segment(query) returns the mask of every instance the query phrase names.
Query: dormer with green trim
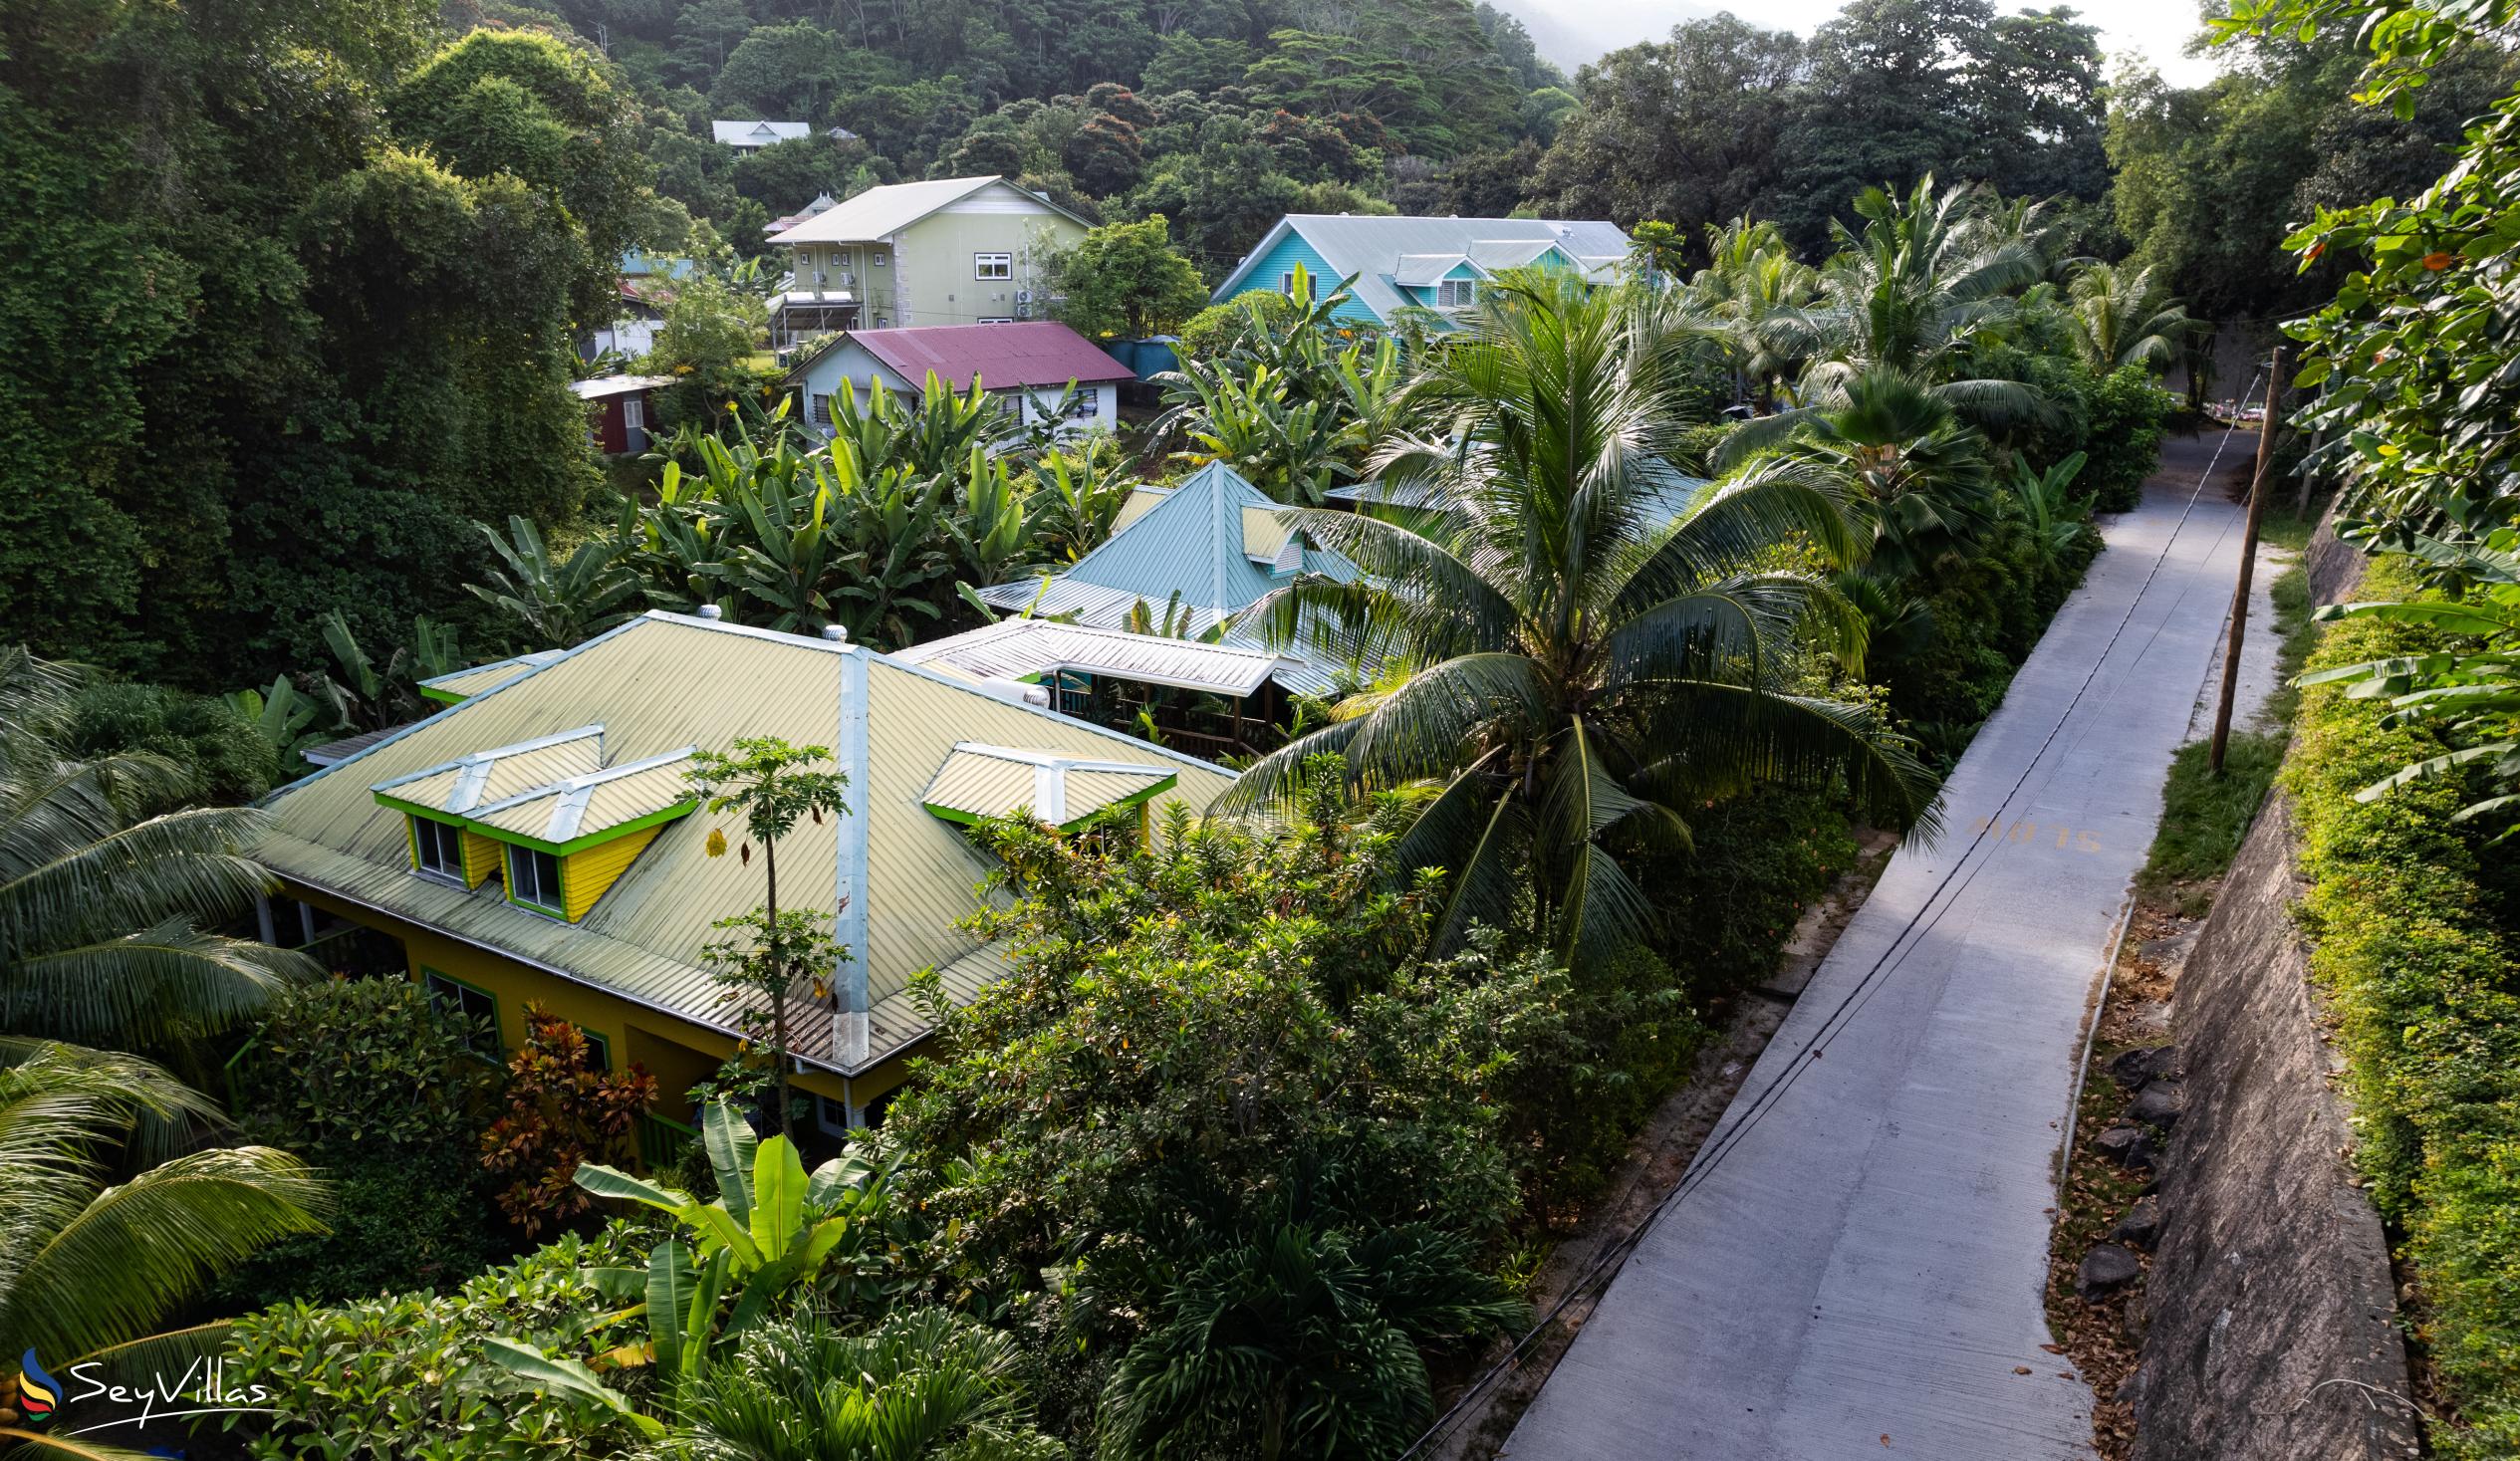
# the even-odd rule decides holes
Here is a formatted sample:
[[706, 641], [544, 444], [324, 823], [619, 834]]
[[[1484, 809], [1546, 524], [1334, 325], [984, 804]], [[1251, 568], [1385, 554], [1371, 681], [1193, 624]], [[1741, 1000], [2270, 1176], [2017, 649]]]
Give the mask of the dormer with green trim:
[[527, 791], [482, 808], [466, 820], [467, 828], [498, 845], [506, 865], [508, 901], [517, 906], [574, 923], [580, 921], [667, 824], [691, 813], [700, 801], [684, 774], [695, 747], [688, 746], [663, 755], [584, 774]]
[[1087, 759], [1040, 750], [1006, 747], [966, 741], [957, 742], [922, 794], [922, 805], [935, 817], [970, 826], [1023, 811], [1063, 832], [1076, 832], [1098, 815], [1131, 808], [1140, 808], [1178, 783], [1178, 772], [1139, 762]]
[[404, 815], [412, 867], [415, 872], [477, 888], [501, 867], [498, 846], [468, 825], [471, 814], [526, 791], [602, 769], [603, 726], [589, 725], [549, 736], [474, 753], [372, 786], [377, 803]]

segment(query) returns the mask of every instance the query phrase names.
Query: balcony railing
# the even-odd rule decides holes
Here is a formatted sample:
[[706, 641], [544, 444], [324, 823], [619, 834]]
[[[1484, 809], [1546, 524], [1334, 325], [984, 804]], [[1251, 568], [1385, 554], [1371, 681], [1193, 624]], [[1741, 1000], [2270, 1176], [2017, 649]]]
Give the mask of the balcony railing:
[[638, 1116], [635, 1129], [641, 1163], [651, 1173], [677, 1164], [685, 1151], [699, 1139], [699, 1133], [691, 1126], [648, 1110]]

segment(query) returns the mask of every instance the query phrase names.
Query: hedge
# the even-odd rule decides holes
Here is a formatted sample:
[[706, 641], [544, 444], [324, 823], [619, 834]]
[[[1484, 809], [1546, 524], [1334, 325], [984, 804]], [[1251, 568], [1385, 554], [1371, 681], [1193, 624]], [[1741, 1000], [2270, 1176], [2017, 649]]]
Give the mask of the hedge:
[[[2283, 782], [2297, 804], [2309, 891], [2300, 911], [2314, 948], [2312, 965], [2341, 1031], [2358, 1133], [2357, 1158], [2379, 1206], [2402, 1236], [2401, 1257], [2413, 1267], [2427, 1303], [2417, 1335], [2436, 1363], [2443, 1396], [2456, 1412], [2432, 1425], [2436, 1454], [2460, 1459], [2520, 1455], [2520, 974], [2506, 896], [2510, 854], [2484, 846], [2491, 833], [2449, 821], [2474, 793], [2453, 781], [2420, 782], [2365, 804], [2355, 794], [2391, 771], [2442, 748], [2435, 732], [2383, 726], [2383, 707], [2324, 686], [2307, 690]], [[2427, 628], [2363, 619], [2335, 623], [2311, 663], [2322, 667], [2428, 650], [2440, 637]], [[2418, 598], [2418, 585], [2399, 560], [2377, 563], [2361, 598]]]

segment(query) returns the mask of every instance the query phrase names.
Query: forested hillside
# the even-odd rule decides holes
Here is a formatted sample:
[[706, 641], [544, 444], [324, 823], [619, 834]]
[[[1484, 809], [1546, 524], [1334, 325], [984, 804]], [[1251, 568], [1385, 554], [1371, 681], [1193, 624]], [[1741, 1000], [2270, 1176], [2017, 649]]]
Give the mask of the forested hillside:
[[[1170, 241], [1211, 284], [1283, 212], [1531, 213], [1670, 225], [1660, 248], [1700, 265], [1706, 225], [1745, 215], [1776, 222], [1799, 254], [1819, 259], [1863, 186], [1976, 182], [2043, 207], [2065, 255], [2124, 256], [2203, 317], [2252, 329], [2334, 287], [2332, 269], [2297, 274], [2276, 244], [2321, 205], [2409, 192], [2434, 174], [2443, 146], [2508, 79], [2499, 57], [2445, 65], [2403, 121], [2351, 102], [2357, 62], [2340, 37], [2228, 47], [2229, 75], [2186, 91], [2142, 73], [2110, 80], [2092, 28], [2067, 10], [1999, 15], [1989, 0], [1858, 0], [1807, 39], [1726, 14], [1641, 41], [1569, 78], [1540, 58], [1520, 21], [1470, 0], [567, 0], [555, 11], [499, 0], [143, 7], [112, 0], [23, 0], [0, 13], [0, 165], [16, 186], [0, 293], [0, 458], [13, 530], [0, 554], [0, 611], [42, 650], [203, 688], [229, 688], [324, 659], [327, 609], [382, 657], [415, 641], [414, 615], [463, 616], [488, 549], [470, 524], [520, 514], [550, 529], [611, 509], [567, 389], [575, 338], [611, 313], [614, 260], [630, 245], [702, 259], [719, 278], [765, 248], [764, 225], [815, 198], [920, 176], [1005, 173], [1102, 222], [1163, 217]], [[814, 135], [748, 152], [712, 140], [712, 119], [810, 122]]]

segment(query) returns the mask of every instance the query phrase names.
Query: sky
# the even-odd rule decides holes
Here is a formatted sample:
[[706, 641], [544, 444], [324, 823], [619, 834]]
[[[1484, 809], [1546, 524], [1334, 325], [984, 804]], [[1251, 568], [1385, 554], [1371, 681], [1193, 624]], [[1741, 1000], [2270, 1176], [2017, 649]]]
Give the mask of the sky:
[[[1551, 23], [1531, 26], [1544, 54], [1563, 60], [1557, 53], [1570, 48], [1604, 50], [1665, 36], [1673, 24], [1728, 8], [1745, 19], [1767, 27], [1786, 26], [1806, 34], [1836, 15], [1844, 0], [1505, 0], [1500, 8]], [[2113, 60], [2128, 53], [2140, 54], [2175, 85], [2197, 85], [2217, 69], [2213, 57], [2189, 58], [2181, 54], [2185, 41], [2200, 28], [2197, 0], [2085, 0], [2074, 6], [2084, 19], [2102, 27], [2102, 44]], [[1999, 4], [2000, 10], [2046, 9], [2060, 0], [2043, 0], [2038, 4]]]

